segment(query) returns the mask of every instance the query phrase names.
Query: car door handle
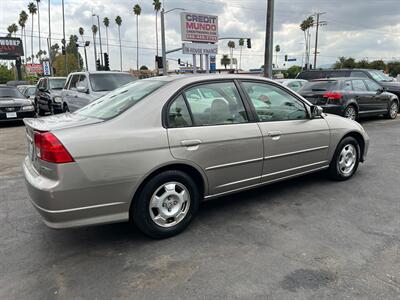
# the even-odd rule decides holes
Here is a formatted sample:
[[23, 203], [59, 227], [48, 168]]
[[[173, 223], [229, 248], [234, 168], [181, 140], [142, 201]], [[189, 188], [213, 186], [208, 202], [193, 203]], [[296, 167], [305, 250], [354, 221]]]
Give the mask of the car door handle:
[[278, 137], [283, 133], [280, 131], [269, 131], [271, 132], [267, 132], [267, 136], [272, 137]]
[[77, 94], [76, 96], [75, 94], [74, 98], [78, 98]]
[[201, 141], [197, 139], [192, 139], [194, 140], [183, 140], [181, 141], [181, 145], [187, 147], [193, 147], [197, 146], [201, 144]]

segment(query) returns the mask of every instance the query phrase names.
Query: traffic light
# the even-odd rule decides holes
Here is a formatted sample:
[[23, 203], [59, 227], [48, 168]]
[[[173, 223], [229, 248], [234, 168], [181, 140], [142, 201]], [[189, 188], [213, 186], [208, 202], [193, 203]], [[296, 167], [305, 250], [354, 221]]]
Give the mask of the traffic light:
[[285, 62], [289, 61], [288, 60], [288, 55], [285, 55]]
[[104, 53], [104, 65], [105, 63], [104, 68], [107, 72], [108, 71], [110, 70], [109, 65], [109, 57], [108, 53]]
[[157, 68], [159, 69], [163, 69], [163, 63], [162, 58], [161, 56], [157, 56], [156, 55], [155, 60], [157, 64]]
[[101, 70], [100, 59], [97, 59], [96, 62], [96, 70]]
[[181, 60], [182, 59], [178, 58], [178, 65], [181, 65]]
[[62, 46], [62, 55], [66, 55], [66, 53], [65, 46]]
[[251, 40], [249, 37], [247, 40], [247, 48], [251, 48]]

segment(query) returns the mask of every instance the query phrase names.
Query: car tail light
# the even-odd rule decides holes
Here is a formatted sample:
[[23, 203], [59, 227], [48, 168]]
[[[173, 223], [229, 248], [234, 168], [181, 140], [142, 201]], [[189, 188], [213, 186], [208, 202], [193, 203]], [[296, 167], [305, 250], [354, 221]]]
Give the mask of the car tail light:
[[42, 160], [54, 163], [68, 163], [74, 161], [72, 157], [64, 146], [52, 133], [48, 132], [34, 132], [34, 140], [36, 155]]
[[323, 97], [328, 99], [329, 100], [338, 100], [342, 99], [342, 94], [337, 92], [326, 92], [323, 96]]

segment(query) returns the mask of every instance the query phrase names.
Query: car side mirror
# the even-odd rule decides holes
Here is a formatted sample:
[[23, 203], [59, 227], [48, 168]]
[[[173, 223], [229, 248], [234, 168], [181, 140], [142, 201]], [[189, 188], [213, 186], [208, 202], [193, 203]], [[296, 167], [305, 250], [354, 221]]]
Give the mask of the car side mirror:
[[78, 92], [83, 93], [88, 93], [88, 88], [87, 88], [83, 86], [78, 86], [77, 89]]
[[386, 91], [387, 90], [383, 87], [382, 87], [378, 89], [377, 90], [377, 94], [380, 94]]
[[311, 107], [311, 118], [313, 119], [321, 116], [323, 112], [323, 108], [319, 106], [314, 105], [312, 106]]

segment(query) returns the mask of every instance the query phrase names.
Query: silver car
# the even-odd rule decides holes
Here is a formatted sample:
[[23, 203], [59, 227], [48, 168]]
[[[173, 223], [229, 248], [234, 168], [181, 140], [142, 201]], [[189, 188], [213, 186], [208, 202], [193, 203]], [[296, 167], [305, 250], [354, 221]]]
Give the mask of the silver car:
[[336, 180], [347, 180], [355, 173], [359, 163], [365, 161], [369, 143], [368, 135], [357, 122], [333, 115], [323, 114], [320, 107], [314, 106], [300, 96], [279, 84], [265, 78], [233, 75], [200, 75], [190, 76], [160, 77], [136, 81], [106, 95], [74, 113], [25, 120], [28, 143], [28, 155], [23, 162], [23, 170], [32, 203], [42, 216], [46, 224], [54, 229], [131, 220], [146, 234], [155, 238], [164, 238], [181, 232], [194, 217], [201, 201], [318, 171], [325, 170]]

